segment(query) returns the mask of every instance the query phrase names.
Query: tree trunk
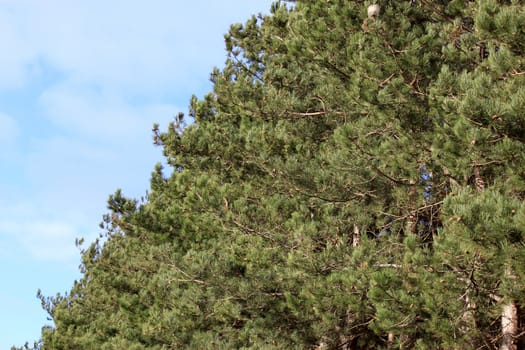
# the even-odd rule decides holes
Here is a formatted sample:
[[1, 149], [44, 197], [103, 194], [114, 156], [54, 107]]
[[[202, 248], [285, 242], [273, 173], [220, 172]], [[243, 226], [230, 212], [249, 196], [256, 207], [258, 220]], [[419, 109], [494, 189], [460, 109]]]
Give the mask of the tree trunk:
[[393, 347], [395, 338], [394, 333], [390, 332], [388, 333], [387, 344], [387, 349], [392, 349]]
[[410, 188], [409, 189], [409, 202], [411, 207], [407, 216], [406, 222], [405, 235], [413, 234], [417, 234], [417, 211], [414, 209], [417, 208], [416, 201], [417, 203], [417, 191], [414, 180], [410, 180], [409, 183]]
[[353, 229], [352, 246], [355, 247], [359, 247], [361, 244], [361, 234], [359, 228], [355, 223]]
[[471, 291], [467, 291], [467, 293], [464, 298], [466, 307], [466, 311], [463, 312], [462, 318], [463, 324], [461, 328], [460, 328], [463, 333], [468, 340], [470, 345], [474, 350], [476, 347], [476, 338], [475, 331], [477, 328], [476, 318], [475, 315], [475, 311], [477, 307], [476, 302], [472, 301], [469, 295]]
[[518, 330], [518, 311], [517, 307], [515, 303], [510, 303], [503, 306], [501, 318], [502, 336], [502, 340], [500, 350], [517, 350], [516, 339], [517, 334]]
[[480, 192], [484, 190], [485, 188], [485, 182], [483, 178], [480, 174], [480, 169], [478, 165], [475, 165], [473, 170], [474, 172], [475, 186], [478, 192], [479, 191]]
[[[518, 324], [519, 320], [518, 313], [518, 308], [516, 304], [512, 301], [503, 305], [501, 316], [501, 321], [502, 339], [500, 347], [500, 350], [517, 350], [517, 344]], [[512, 280], [516, 278], [516, 277], [509, 266], [505, 272], [505, 277]], [[505, 298], [504, 301], [505, 302], [507, 298]]]

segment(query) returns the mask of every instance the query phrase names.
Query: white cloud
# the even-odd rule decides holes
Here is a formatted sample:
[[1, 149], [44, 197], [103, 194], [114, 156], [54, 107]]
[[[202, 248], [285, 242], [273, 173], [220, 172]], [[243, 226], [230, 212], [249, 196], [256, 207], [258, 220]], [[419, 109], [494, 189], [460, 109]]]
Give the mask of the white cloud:
[[[244, 21], [249, 10], [254, 8], [254, 4], [235, 0], [215, 1], [196, 1], [188, 2], [157, 0], [147, 2], [131, 1], [113, 1], [19, 0], [15, 2], [0, 2], [0, 35], [2, 52], [10, 53], [1, 57], [0, 77], [10, 77], [6, 84], [20, 82], [28, 74], [29, 64], [41, 59], [74, 80], [86, 83], [94, 82], [126, 91], [156, 94], [167, 88], [184, 88], [194, 90], [214, 65], [221, 65], [223, 61], [223, 35], [233, 21]], [[266, 9], [272, 1], [268, 0], [266, 5], [260, 4], [260, 9]], [[228, 11], [228, 7], [237, 10]]]
[[0, 57], [0, 89], [10, 89], [17, 88], [23, 85], [27, 79], [27, 66], [36, 56], [36, 51], [29, 44], [23, 34], [23, 28], [24, 24], [18, 21], [14, 11], [9, 8], [3, 10], [0, 7], [0, 50], [3, 54]]
[[79, 253], [74, 243], [76, 238], [83, 234], [75, 230], [74, 225], [62, 222], [54, 221], [36, 221], [23, 223], [19, 221], [8, 221], [0, 221], [0, 238], [4, 246], [4, 250], [10, 246], [22, 246], [25, 251], [34, 259], [41, 261], [55, 261], [70, 262], [73, 260], [78, 260]]
[[69, 269], [76, 270], [80, 257], [79, 249], [74, 245], [77, 238], [85, 238], [87, 242], [93, 242], [100, 232], [97, 221], [93, 221], [93, 214], [89, 212], [88, 206], [84, 207], [83, 201], [72, 203], [63, 202], [58, 206], [53, 196], [46, 197], [37, 191], [30, 199], [24, 199], [25, 195], [15, 199], [9, 195], [0, 199], [0, 252], [0, 258], [4, 260], [21, 261], [20, 257], [24, 257], [23, 261], [56, 262], [64, 263]]
[[112, 140], [112, 143], [127, 142], [137, 139], [140, 135], [147, 136], [151, 141], [151, 126], [155, 121], [166, 122], [181, 109], [175, 105], [158, 103], [137, 105], [117, 93], [77, 85], [71, 82], [66, 82], [49, 88], [40, 97], [40, 103], [46, 116], [57, 126], [85, 137], [93, 137], [104, 140]]
[[17, 124], [15, 120], [10, 116], [6, 114], [0, 112], [0, 145], [12, 144], [17, 138], [19, 133], [19, 129]]

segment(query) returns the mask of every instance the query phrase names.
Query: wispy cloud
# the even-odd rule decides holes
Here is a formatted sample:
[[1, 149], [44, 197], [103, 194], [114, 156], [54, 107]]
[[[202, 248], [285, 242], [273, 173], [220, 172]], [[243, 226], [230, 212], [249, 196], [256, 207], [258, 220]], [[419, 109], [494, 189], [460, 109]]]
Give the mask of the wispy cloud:
[[0, 112], [0, 145], [3, 146], [11, 144], [15, 141], [18, 136], [19, 132], [18, 126], [14, 118], [6, 114]]
[[0, 1], [0, 51], [4, 53], [0, 57], [0, 90], [18, 88], [22, 86], [26, 83], [28, 76], [28, 69], [27, 65], [36, 57], [36, 50], [32, 48], [24, 37], [23, 28], [23, 23], [18, 20], [19, 19], [12, 8], [4, 1]]
[[[216, 54], [221, 52], [223, 47], [222, 37], [229, 23], [244, 20], [253, 4], [236, 0], [214, 1], [171, 2], [155, 0], [148, 2], [113, 1], [109, 3], [105, 1], [17, 0], [15, 7], [11, 2], [0, 1], [0, 37], [2, 51], [11, 53], [0, 57], [0, 75], [6, 84], [20, 85], [31, 69], [31, 63], [42, 60], [54, 68], [63, 72], [71, 79], [77, 82], [116, 88], [123, 92], [160, 93], [167, 88], [173, 89], [179, 87], [193, 89], [201, 83], [196, 77], [207, 73], [213, 65], [221, 65], [223, 60]], [[214, 52], [217, 59], [210, 57], [210, 52]], [[237, 11], [225, 10], [235, 7]]]
[[53, 261], [70, 262], [78, 256], [78, 251], [74, 244], [76, 237], [82, 236], [82, 233], [77, 231], [75, 225], [54, 221], [39, 221], [22, 223], [18, 221], [0, 221], [0, 231], [2, 234], [0, 237], [2, 243], [12, 245], [13, 241], [24, 248], [25, 252], [29, 253], [31, 258], [38, 261]]
[[128, 147], [134, 143], [139, 135], [146, 135], [150, 141], [150, 131], [152, 124], [156, 121], [167, 122], [181, 107], [166, 103], [144, 103], [138, 104], [130, 98], [114, 92], [91, 88], [84, 85], [78, 85], [68, 82], [50, 87], [40, 96], [40, 104], [43, 108], [45, 116], [57, 127], [73, 133], [77, 136], [111, 140], [113, 144], [126, 142]]

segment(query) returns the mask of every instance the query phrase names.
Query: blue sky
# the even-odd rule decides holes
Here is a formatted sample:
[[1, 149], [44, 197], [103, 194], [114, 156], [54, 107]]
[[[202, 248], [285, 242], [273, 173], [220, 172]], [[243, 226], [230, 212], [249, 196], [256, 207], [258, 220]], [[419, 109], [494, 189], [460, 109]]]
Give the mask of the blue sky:
[[84, 237], [89, 243], [101, 232], [98, 225], [105, 211], [107, 196], [120, 187], [127, 196], [140, 197], [148, 188], [150, 174], [155, 164], [162, 160], [161, 150], [152, 145], [151, 125], [156, 122], [165, 127], [179, 111], [186, 112], [191, 94], [201, 96], [210, 90], [209, 74], [214, 66], [222, 67], [225, 59], [223, 36], [230, 24], [245, 21], [251, 14], [268, 11], [271, 0], [200, 0], [188, 1], [170, 0], [132, 1], [70, 0], [0, 0], [0, 141], [0, 291], [0, 350], [38, 339], [41, 326], [49, 323], [35, 294], [40, 287], [46, 296], [66, 292], [78, 276], [79, 255], [74, 238]]

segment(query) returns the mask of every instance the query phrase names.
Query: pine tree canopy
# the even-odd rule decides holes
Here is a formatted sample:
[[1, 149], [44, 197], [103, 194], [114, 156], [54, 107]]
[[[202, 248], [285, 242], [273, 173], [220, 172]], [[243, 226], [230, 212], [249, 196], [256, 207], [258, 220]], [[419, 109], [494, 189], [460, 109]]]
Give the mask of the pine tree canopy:
[[38, 349], [397, 349], [517, 349], [525, 344], [525, 244], [525, 0], [377, 1], [381, 11], [368, 18], [369, 1], [331, 0], [304, 0], [291, 3], [277, 0], [268, 16], [254, 16], [242, 24], [233, 24], [225, 37], [227, 63], [210, 74], [214, 89], [202, 99], [192, 97], [187, 115], [179, 114], [165, 131], [154, 125], [154, 143], [162, 147], [171, 172], [157, 165], [152, 174], [150, 188], [144, 200], [127, 199], [120, 191], [110, 196], [101, 239], [83, 250], [82, 277], [67, 294], [40, 298], [54, 325], [44, 327]]

